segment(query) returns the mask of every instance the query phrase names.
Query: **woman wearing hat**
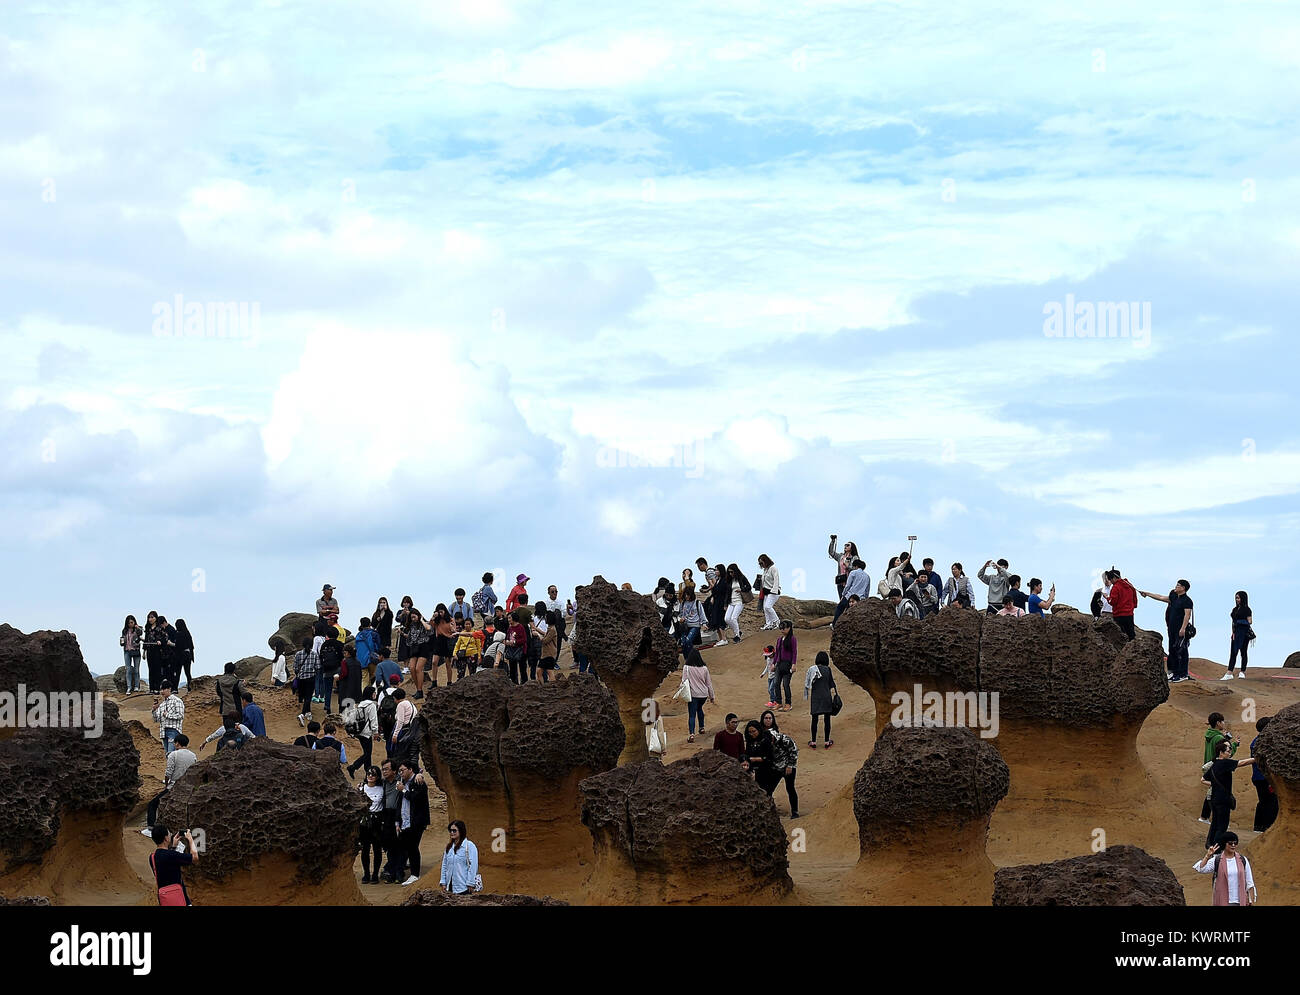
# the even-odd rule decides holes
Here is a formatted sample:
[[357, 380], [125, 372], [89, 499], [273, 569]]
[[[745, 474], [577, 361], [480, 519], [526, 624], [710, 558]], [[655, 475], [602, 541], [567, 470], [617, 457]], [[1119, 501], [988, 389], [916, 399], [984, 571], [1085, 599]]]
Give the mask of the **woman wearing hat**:
[[517, 576], [516, 583], [509, 593], [506, 604], [506, 612], [509, 616], [519, 607], [529, 605], [526, 583], [531, 579], [526, 575], [522, 573]]

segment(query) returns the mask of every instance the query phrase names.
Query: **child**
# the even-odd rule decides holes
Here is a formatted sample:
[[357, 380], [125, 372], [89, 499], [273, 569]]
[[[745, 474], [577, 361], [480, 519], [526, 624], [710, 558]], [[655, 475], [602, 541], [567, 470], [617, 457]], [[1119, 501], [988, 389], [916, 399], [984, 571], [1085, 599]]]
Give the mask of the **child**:
[[766, 679], [768, 700], [765, 707], [775, 710], [777, 703], [773, 700], [777, 692], [776, 688], [775, 647], [769, 644], [763, 648], [763, 655], [765, 663], [761, 676]]
[[648, 751], [651, 759], [662, 761], [667, 745], [666, 735], [657, 702], [651, 700], [647, 709], [643, 714], [645, 721], [645, 731]]
[[460, 622], [460, 630], [455, 643], [453, 651], [457, 680], [463, 679], [467, 668], [471, 675], [477, 672], [479, 662], [480, 648], [479, 642], [474, 636], [473, 630], [469, 622], [463, 619]]

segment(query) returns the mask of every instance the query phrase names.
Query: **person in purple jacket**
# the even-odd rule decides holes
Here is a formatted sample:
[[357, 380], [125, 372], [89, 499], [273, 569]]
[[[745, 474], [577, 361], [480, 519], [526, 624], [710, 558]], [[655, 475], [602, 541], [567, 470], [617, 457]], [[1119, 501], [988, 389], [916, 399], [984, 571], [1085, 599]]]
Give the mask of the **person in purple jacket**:
[[[786, 619], [780, 622], [780, 635], [775, 645], [774, 665], [776, 678], [775, 683], [776, 693], [773, 700], [777, 702], [779, 711], [790, 711], [792, 707], [791, 680], [797, 663], [798, 647], [791, 620]], [[781, 703], [784, 695], [784, 704]]]

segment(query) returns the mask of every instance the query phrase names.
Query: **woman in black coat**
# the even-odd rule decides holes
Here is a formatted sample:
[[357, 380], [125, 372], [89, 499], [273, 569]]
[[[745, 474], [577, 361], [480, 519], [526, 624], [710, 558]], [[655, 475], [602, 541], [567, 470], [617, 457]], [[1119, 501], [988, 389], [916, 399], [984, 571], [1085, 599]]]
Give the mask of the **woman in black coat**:
[[817, 654], [814, 665], [810, 670], [805, 680], [804, 697], [810, 699], [811, 725], [811, 738], [808, 745], [816, 750], [816, 733], [819, 717], [824, 717], [825, 733], [824, 746], [829, 749], [833, 744], [830, 730], [836, 684], [831, 670], [829, 656], [824, 650]]
[[174, 689], [179, 687], [180, 673], [184, 671], [187, 688], [191, 681], [191, 668], [194, 661], [194, 640], [183, 619], [178, 619], [175, 627], [176, 641], [171, 677]]
[[750, 772], [765, 789], [770, 777], [772, 768], [773, 746], [770, 735], [757, 720], [750, 720], [746, 726], [742, 767]]

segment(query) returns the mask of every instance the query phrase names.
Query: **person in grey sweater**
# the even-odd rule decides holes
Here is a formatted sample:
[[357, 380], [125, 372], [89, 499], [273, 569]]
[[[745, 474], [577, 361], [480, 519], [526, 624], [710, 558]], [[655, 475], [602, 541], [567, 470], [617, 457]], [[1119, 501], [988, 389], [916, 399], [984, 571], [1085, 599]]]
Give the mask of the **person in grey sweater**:
[[824, 650], [817, 654], [813, 667], [809, 667], [804, 686], [804, 697], [810, 701], [811, 723], [811, 738], [808, 745], [816, 750], [816, 733], [819, 717], [823, 718], [825, 729], [824, 746], [829, 749], [833, 744], [831, 737], [831, 720], [836, 685], [830, 666], [829, 656]]
[[[1010, 591], [1010, 579], [1009, 564], [1006, 559], [1000, 559], [995, 562], [990, 559], [978, 570], [977, 577], [989, 587], [987, 613], [996, 614], [1001, 611], [1003, 598]], [[989, 576], [988, 570], [992, 566], [996, 567], [993, 576]]]

